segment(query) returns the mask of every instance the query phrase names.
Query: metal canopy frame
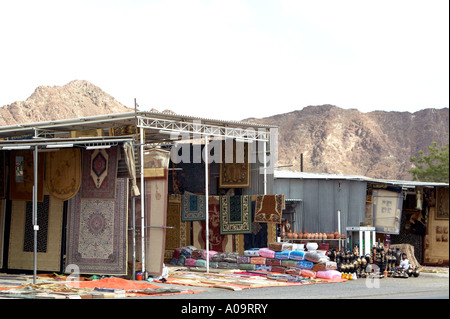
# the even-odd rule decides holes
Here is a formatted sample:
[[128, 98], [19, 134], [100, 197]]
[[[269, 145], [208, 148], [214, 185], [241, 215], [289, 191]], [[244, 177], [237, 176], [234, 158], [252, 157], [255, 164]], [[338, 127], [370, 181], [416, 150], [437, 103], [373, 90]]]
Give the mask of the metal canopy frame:
[[[25, 149], [34, 150], [34, 184], [37, 185], [37, 157], [39, 150], [52, 149], [58, 149], [58, 147], [106, 147], [129, 141], [140, 146], [140, 155], [139, 162], [141, 186], [141, 210], [142, 270], [145, 271], [145, 262], [146, 254], [144, 242], [145, 224], [145, 212], [143, 164], [144, 145], [170, 140], [184, 140], [187, 134], [203, 138], [207, 150], [210, 138], [234, 139], [243, 142], [262, 142], [264, 150], [264, 194], [266, 194], [267, 175], [266, 170], [267, 145], [272, 137], [272, 130], [275, 126], [233, 121], [224, 121], [158, 112], [135, 112], [102, 115], [73, 119], [59, 120], [35, 123], [29, 123], [0, 127], [0, 138], [13, 138], [0, 141], [0, 150]], [[70, 138], [70, 131], [93, 129], [107, 129], [122, 126], [136, 126], [136, 134], [127, 136], [110, 136]], [[35, 284], [37, 267], [36, 262], [37, 232], [39, 228], [37, 224], [37, 187], [33, 186], [33, 214], [34, 244], [33, 280]], [[133, 277], [135, 274], [134, 262], [135, 258], [135, 201], [134, 197], [132, 201], [133, 219]], [[206, 207], [208, 207], [209, 183], [208, 165], [205, 165], [205, 189]], [[209, 219], [207, 215], [206, 222], [206, 245], [207, 255], [209, 252]], [[208, 152], [205, 152], [205, 162], [208, 162]], [[207, 272], [209, 272], [209, 258], [207, 258]]]
[[7, 126], [0, 126], [0, 138], [31, 135], [35, 138], [53, 138], [57, 135], [63, 134], [73, 130], [79, 130], [118, 127], [128, 125], [133, 125], [155, 130], [166, 130], [166, 132], [156, 133], [155, 137], [163, 139], [167, 136], [167, 132], [174, 132], [200, 134], [207, 134], [212, 136], [216, 136], [254, 140], [268, 140], [269, 136], [267, 132], [270, 128], [275, 128], [277, 126], [257, 124], [248, 122], [232, 121], [225, 121], [159, 112], [148, 112], [137, 111], [133, 112], [121, 113], [84, 117], [80, 118], [59, 120], [33, 123], [26, 123]]
[[205, 136], [238, 139], [242, 141], [259, 141], [268, 142], [270, 138], [270, 133], [266, 129], [262, 130], [260, 129], [256, 130], [252, 127], [245, 128], [241, 127], [237, 127], [221, 126], [212, 124], [204, 123], [200, 121], [189, 122], [166, 119], [161, 119], [145, 117], [138, 117], [138, 127], [149, 129], [159, 130], [159, 133], [168, 134], [172, 134], [175, 136], [186, 134], [193, 134], [203, 136]]

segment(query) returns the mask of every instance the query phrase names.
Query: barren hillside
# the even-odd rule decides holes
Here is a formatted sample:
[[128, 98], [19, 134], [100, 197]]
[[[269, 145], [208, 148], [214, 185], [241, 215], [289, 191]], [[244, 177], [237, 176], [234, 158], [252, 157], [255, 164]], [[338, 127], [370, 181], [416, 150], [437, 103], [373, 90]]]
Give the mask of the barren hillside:
[[346, 110], [330, 105], [305, 107], [301, 110], [260, 119], [248, 119], [248, 121], [256, 123], [270, 124], [279, 126], [279, 165], [292, 165], [291, 170], [300, 171], [300, 154], [303, 153], [304, 161], [304, 172], [333, 173], [337, 174], [362, 175], [376, 178], [399, 179], [411, 180], [412, 176], [407, 170], [411, 168], [410, 157], [417, 154], [418, 150], [425, 150], [435, 140], [440, 147], [446, 145], [449, 140], [449, 109], [425, 109], [414, 113], [404, 112], [391, 112], [377, 111], [366, 113], [362, 113], [354, 109]]
[[[279, 165], [292, 165], [291, 170], [300, 171], [300, 153], [304, 156], [304, 171], [311, 172], [357, 175], [379, 178], [412, 180], [412, 176], [407, 170], [411, 168], [410, 157], [425, 149], [435, 140], [441, 147], [449, 142], [449, 109], [425, 109], [414, 113], [377, 111], [368, 113], [362, 113], [355, 109], [346, 110], [332, 105], [322, 105], [320, 106], [309, 106], [296, 111], [260, 119], [254, 118], [244, 120], [250, 122], [275, 125], [279, 127]], [[0, 126], [6, 125], [99, 115], [132, 111], [96, 86], [86, 81], [75, 80], [63, 86], [40, 86], [26, 101], [18, 101], [0, 108]]]
[[89, 82], [82, 80], [75, 80], [63, 86], [39, 86], [30, 97], [24, 101], [18, 101], [0, 108], [0, 126], [34, 122], [47, 121], [59, 119], [64, 119], [115, 113], [127, 112], [132, 111], [117, 101], [111, 96], [103, 91], [98, 87]]

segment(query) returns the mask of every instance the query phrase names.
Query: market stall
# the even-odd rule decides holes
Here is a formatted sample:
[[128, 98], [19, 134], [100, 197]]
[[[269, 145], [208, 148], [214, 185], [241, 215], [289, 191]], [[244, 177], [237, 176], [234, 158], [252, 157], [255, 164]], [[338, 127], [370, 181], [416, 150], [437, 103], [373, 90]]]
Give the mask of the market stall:
[[[167, 241], [167, 230], [175, 230], [179, 239], [183, 239], [184, 230], [192, 234], [191, 221], [176, 222], [182, 214], [176, 210], [177, 204], [169, 206], [171, 195], [183, 195], [185, 191], [169, 192], [169, 182], [174, 182], [175, 172], [181, 174], [175, 187], [181, 187], [188, 174], [196, 177], [196, 186], [205, 200], [204, 205], [209, 208], [209, 194], [217, 194], [221, 187], [251, 194], [266, 194], [271, 192], [271, 179], [267, 177], [268, 165], [273, 165], [272, 127], [238, 122], [228, 122], [155, 112], [138, 112], [134, 112], [0, 127], [0, 184], [2, 247], [2, 268], [8, 270], [32, 270], [35, 278], [38, 270], [63, 271], [95, 274], [126, 275], [131, 267], [131, 277], [135, 278], [136, 265], [140, 266], [140, 271], [156, 276], [161, 272], [166, 250], [166, 241], [175, 247], [174, 241]], [[161, 162], [155, 152], [170, 154], [180, 141], [198, 147], [199, 163], [176, 163], [179, 167], [169, 166], [169, 161]], [[235, 158], [225, 163], [218, 163], [217, 141], [232, 147], [245, 147], [246, 164]], [[204, 241], [208, 251], [210, 236], [209, 218], [204, 218]], [[251, 143], [259, 148], [258, 161], [251, 161]], [[27, 246], [26, 263], [13, 259]], [[248, 218], [241, 226], [241, 231], [250, 231], [251, 222]], [[234, 236], [235, 220], [229, 222], [222, 220]], [[166, 224], [169, 209], [177, 215], [170, 217], [175, 226]], [[44, 260], [55, 260], [50, 268], [44, 268]], [[19, 214], [11, 212], [20, 209], [25, 217], [18, 221]], [[54, 253], [46, 248], [45, 241], [54, 246]], [[24, 246], [13, 238], [25, 238]], [[53, 221], [55, 213], [62, 220]], [[201, 174], [196, 168], [200, 162]], [[8, 235], [9, 241], [2, 241]], [[11, 247], [12, 242], [20, 244]], [[57, 237], [48, 237], [54, 233]]]

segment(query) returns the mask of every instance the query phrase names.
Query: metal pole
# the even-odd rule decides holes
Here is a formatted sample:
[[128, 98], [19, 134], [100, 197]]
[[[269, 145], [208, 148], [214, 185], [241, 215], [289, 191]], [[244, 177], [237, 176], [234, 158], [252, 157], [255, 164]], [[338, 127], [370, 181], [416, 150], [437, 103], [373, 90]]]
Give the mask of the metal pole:
[[33, 164], [34, 181], [32, 199], [32, 212], [33, 226], [34, 238], [33, 259], [33, 284], [36, 284], [37, 268], [37, 232], [39, 228], [37, 221], [37, 196], [38, 174], [38, 148], [39, 147], [35, 146], [33, 155], [34, 165]]
[[[341, 234], [340, 216], [341, 211], [339, 210], [337, 210], [338, 218], [338, 233]], [[341, 239], [339, 239], [339, 251], [341, 248]]]
[[363, 231], [360, 230], [359, 233], [359, 242], [360, 256], [365, 256], [365, 252], [363, 242]]
[[132, 198], [131, 196], [132, 202], [132, 248], [132, 277], [130, 278], [135, 279], [135, 273], [136, 253], [136, 230], [135, 232], [136, 226], [135, 220], [136, 216], [135, 203], [136, 198], [133, 196]]
[[268, 194], [267, 193], [267, 152], [266, 150], [267, 146], [267, 142], [264, 142], [263, 145], [263, 156], [264, 174], [264, 195]]
[[300, 171], [303, 172], [303, 153], [301, 153], [300, 156]]
[[145, 208], [144, 198], [145, 194], [144, 185], [144, 139], [143, 134], [144, 136], [144, 131], [143, 127], [140, 127], [140, 176], [141, 192], [140, 197], [141, 195], [141, 240], [142, 272], [145, 272], [145, 259], [146, 255], [145, 250], [145, 219], [144, 221], [145, 216], [144, 212]]
[[208, 171], [209, 161], [208, 157], [209, 153], [208, 147], [209, 137], [205, 135], [205, 144], [204, 149], [205, 153], [204, 157], [205, 167], [205, 195], [206, 223], [206, 272], [209, 273], [209, 169]]

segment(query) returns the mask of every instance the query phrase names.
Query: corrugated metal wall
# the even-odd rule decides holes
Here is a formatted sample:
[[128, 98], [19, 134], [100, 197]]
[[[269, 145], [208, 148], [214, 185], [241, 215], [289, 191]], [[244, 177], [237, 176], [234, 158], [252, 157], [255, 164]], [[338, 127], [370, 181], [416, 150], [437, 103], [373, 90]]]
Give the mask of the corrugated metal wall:
[[284, 194], [286, 199], [302, 199], [301, 204], [297, 205], [295, 209], [295, 214], [294, 231], [301, 230], [311, 232], [328, 232], [335, 231], [338, 227], [338, 223], [337, 210], [341, 210], [341, 231], [344, 231], [347, 226], [359, 226], [365, 217], [365, 204], [367, 183], [362, 181], [306, 179], [275, 179], [274, 184], [274, 193], [280, 194]]

